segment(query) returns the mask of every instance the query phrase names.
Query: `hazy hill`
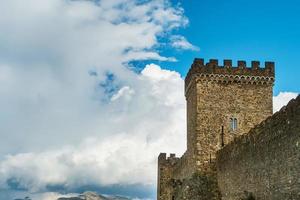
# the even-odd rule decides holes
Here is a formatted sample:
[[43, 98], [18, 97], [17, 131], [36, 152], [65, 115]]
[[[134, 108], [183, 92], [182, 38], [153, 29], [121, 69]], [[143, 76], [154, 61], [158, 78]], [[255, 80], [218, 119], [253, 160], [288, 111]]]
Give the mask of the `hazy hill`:
[[[94, 192], [85, 192], [85, 193], [78, 195], [80, 196], [68, 197], [63, 197], [56, 199], [52, 199], [55, 200], [130, 200], [129, 198], [118, 196], [106, 196], [98, 194]], [[31, 198], [30, 197], [26, 197], [23, 199], [14, 199], [17, 200], [31, 200]]]
[[92, 192], [86, 192], [82, 194], [77, 197], [64, 197], [57, 199], [60, 200], [130, 200], [129, 198], [117, 196], [105, 196]]

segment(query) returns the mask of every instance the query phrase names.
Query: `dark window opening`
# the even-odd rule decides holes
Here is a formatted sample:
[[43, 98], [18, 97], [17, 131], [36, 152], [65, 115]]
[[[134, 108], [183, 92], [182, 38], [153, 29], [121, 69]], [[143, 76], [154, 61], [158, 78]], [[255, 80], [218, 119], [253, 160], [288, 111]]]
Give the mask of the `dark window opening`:
[[230, 127], [232, 131], [236, 131], [237, 129], [237, 124], [238, 126], [237, 122], [237, 118], [230, 118]]

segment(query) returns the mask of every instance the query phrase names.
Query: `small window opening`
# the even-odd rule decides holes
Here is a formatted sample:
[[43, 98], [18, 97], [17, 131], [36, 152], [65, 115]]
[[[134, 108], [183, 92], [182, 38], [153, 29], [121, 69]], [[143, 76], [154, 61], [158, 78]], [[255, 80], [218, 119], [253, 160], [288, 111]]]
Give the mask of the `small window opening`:
[[230, 118], [230, 126], [232, 131], [236, 131], [237, 129], [237, 118]]

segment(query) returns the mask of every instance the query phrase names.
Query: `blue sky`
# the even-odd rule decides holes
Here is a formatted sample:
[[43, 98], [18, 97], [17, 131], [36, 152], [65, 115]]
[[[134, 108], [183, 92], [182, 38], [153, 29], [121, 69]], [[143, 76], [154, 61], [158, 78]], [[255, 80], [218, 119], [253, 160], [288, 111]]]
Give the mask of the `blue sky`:
[[263, 66], [265, 61], [275, 61], [276, 65], [276, 81], [274, 89], [275, 96], [281, 91], [287, 91], [300, 92], [300, 81], [299, 77], [300, 71], [299, 61], [300, 57], [300, 2], [295, 0], [279, 1], [281, 0], [253, 0], [249, 1], [243, 0], [229, 0], [225, 1], [217, 0], [173, 0], [174, 5], [179, 4], [184, 8], [185, 14], [189, 20], [189, 25], [185, 28], [178, 30], [180, 34], [184, 35], [193, 44], [200, 48], [200, 52], [190, 51], [173, 51], [169, 49], [164, 53], [174, 55], [180, 61], [176, 63], [162, 63], [161, 66], [171, 69], [178, 70], [184, 77], [187, 72], [194, 57], [199, 57], [207, 59], [214, 58], [219, 59], [222, 64], [222, 59], [232, 59], [234, 62], [238, 60], [246, 60], [249, 64], [253, 60], [259, 60]]

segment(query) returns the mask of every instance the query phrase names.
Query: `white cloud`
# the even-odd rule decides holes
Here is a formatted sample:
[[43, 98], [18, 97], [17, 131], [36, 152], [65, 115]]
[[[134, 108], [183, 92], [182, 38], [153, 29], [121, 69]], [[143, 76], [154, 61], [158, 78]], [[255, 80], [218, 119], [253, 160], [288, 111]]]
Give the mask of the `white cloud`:
[[134, 91], [134, 90], [127, 86], [122, 87], [116, 94], [115, 94], [111, 97], [111, 101], [114, 101], [120, 98], [122, 98], [122, 97], [127, 99], [128, 101], [131, 100], [131, 99], [135, 92]]
[[127, 61], [140, 60], [151, 60], [149, 59], [163, 61], [176, 62], [177, 60], [176, 58], [172, 57], [167, 57], [161, 56], [157, 53], [153, 52], [136, 52], [132, 51], [129, 53], [127, 53], [126, 58]]
[[189, 42], [187, 40], [185, 37], [179, 35], [175, 35], [171, 37], [171, 46], [173, 46], [175, 48], [185, 50], [189, 50], [198, 51], [200, 50], [199, 47], [193, 45]]
[[[176, 60], [158, 54], [154, 47], [158, 45], [157, 37], [167, 30], [186, 24], [186, 19], [183, 15], [182, 10], [174, 8], [164, 1], [154, 1], [142, 3], [133, 0], [119, 1], [102, 0], [99, 4], [92, 1], [75, 1], [47, 0], [42, 2], [37, 0], [26, 1], [26, 7], [23, 1], [13, 0], [1, 2], [0, 36], [0, 97], [0, 105], [4, 108], [0, 114], [0, 118], [5, 125], [1, 127], [1, 133], [3, 137], [7, 138], [7, 142], [0, 145], [0, 155], [29, 151], [39, 151], [47, 147], [55, 148], [68, 143], [73, 144], [80, 141], [87, 136], [102, 135], [118, 132], [109, 128], [104, 120], [99, 120], [99, 118], [107, 119], [111, 108], [99, 101], [107, 95], [106, 88], [98, 86], [105, 81], [106, 73], [112, 73], [116, 77], [112, 85], [116, 89], [126, 86], [135, 91], [136, 83], [138, 76], [122, 64], [132, 60], [156, 59], [161, 60]], [[97, 76], [89, 76], [90, 69], [94, 71]], [[140, 90], [140, 94], [148, 92]], [[8, 144], [16, 144], [18, 148]]]
[[[61, 185], [69, 189], [89, 184], [99, 185], [126, 184], [143, 184], [154, 185], [156, 181], [156, 158], [160, 151], [173, 151], [180, 154], [185, 150], [185, 144], [182, 140], [185, 136], [185, 103], [183, 91], [183, 80], [178, 73], [166, 70], [162, 70], [158, 65], [150, 64], [140, 73], [138, 83], [135, 87], [135, 92], [130, 88], [126, 86], [120, 89], [112, 98], [111, 108], [116, 111], [109, 114], [109, 118], [113, 121], [105, 120], [110, 125], [119, 126], [122, 132], [103, 137], [86, 137], [82, 142], [75, 146], [70, 146], [62, 147], [57, 150], [49, 150], [37, 153], [25, 153], [8, 156], [0, 162], [0, 185], [7, 186], [6, 180], [13, 178], [18, 180], [19, 187], [28, 189], [32, 192], [42, 191], [49, 185]], [[118, 110], [114, 109], [115, 105]]]
[[273, 112], [276, 112], [280, 110], [280, 108], [281, 108], [287, 104], [290, 100], [297, 97], [298, 93], [288, 92], [280, 92], [278, 95], [273, 97]]
[[[134, 60], [156, 59], [162, 61], [176, 61], [175, 58], [159, 54], [155, 48], [159, 46], [159, 37], [169, 36], [174, 28], [183, 27], [188, 23], [180, 7], [173, 7], [168, 1], [158, 0], [141, 2], [133, 0], [72, 1], [68, 0], [29, 0], [25, 2], [20, 0], [0, 1], [0, 73], [0, 104], [1, 108], [0, 119], [0, 136], [6, 140], [0, 140], [0, 188], [18, 187], [34, 191], [44, 191], [48, 185], [61, 185], [67, 188], [74, 188], [92, 184], [99, 185], [122, 184], [146, 184], [153, 185], [156, 181], [156, 157], [160, 151], [173, 150], [181, 154], [185, 145], [182, 140], [185, 131], [185, 110], [183, 90], [183, 81], [178, 73], [160, 69], [157, 65], [150, 65], [139, 75], [128, 68], [127, 63]], [[155, 71], [157, 77], [151, 77], [147, 71]]]

